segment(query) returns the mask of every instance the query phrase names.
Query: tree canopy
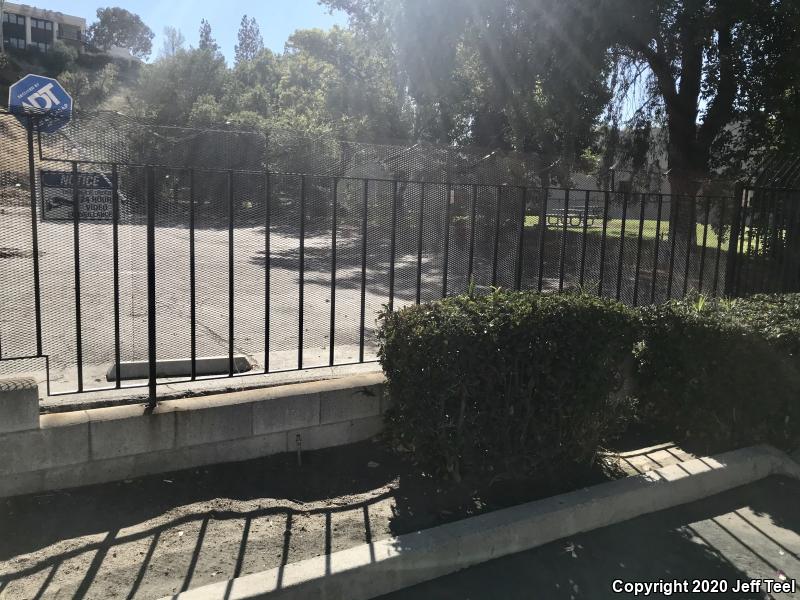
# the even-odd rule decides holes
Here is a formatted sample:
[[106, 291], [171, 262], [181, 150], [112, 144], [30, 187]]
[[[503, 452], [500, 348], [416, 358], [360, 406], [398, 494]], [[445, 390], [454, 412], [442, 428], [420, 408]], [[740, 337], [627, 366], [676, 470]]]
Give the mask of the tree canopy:
[[88, 31], [91, 42], [98, 47], [105, 49], [116, 46], [128, 49], [135, 57], [144, 58], [149, 56], [152, 50], [152, 41], [154, 34], [150, 28], [144, 24], [139, 16], [123, 8], [117, 7], [109, 7], [97, 9], [97, 21], [91, 25]]
[[[673, 182], [677, 189], [691, 193], [712, 169], [725, 165], [736, 170], [755, 152], [769, 148], [797, 148], [797, 136], [790, 128], [798, 120], [798, 58], [800, 54], [800, 4], [793, 0], [669, 0], [657, 3], [638, 0], [604, 0], [590, 3], [578, 0], [324, 0], [330, 7], [347, 11], [358, 28], [388, 37], [425, 125], [439, 136], [501, 146], [506, 144], [573, 162], [592, 149], [601, 116], [610, 120], [612, 128], [650, 132], [661, 129]], [[641, 106], [629, 107], [632, 90], [643, 100]], [[637, 144], [638, 151], [647, 150], [647, 144]]]
[[[208, 21], [201, 20], [198, 47], [187, 47], [180, 32], [170, 29], [159, 58], [144, 67], [132, 93], [137, 111], [165, 123], [208, 125], [220, 122], [252, 126], [294, 129], [312, 133], [328, 132], [374, 141], [399, 139], [475, 145], [538, 155], [544, 180], [566, 183], [571, 171], [602, 168], [624, 159], [633, 170], [645, 167], [648, 156], [665, 157], [674, 190], [691, 195], [711, 176], [739, 174], [761, 152], [772, 150], [799, 151], [800, 110], [800, 4], [794, 0], [601, 0], [589, 3], [584, 0], [322, 0], [328, 7], [349, 13], [350, 26], [296, 31], [280, 53], [265, 48], [256, 19], [242, 16], [233, 64], [227, 65]], [[119, 8], [103, 8], [91, 28], [93, 40], [100, 46], [120, 45], [143, 57], [150, 53], [153, 34], [138, 16]]]

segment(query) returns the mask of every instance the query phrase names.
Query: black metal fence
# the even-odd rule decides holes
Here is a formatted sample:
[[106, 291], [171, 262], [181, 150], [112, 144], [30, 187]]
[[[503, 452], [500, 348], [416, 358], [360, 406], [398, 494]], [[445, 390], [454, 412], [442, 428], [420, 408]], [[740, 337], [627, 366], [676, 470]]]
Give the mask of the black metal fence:
[[740, 188], [741, 203], [736, 256], [735, 275], [730, 291], [730, 295], [747, 295], [755, 293], [786, 293], [800, 290], [800, 209], [800, 190], [776, 187], [745, 187]]
[[[493, 287], [555, 291], [578, 288], [635, 305], [662, 301], [692, 292], [734, 295], [761, 290], [792, 291], [798, 287], [797, 208], [792, 192], [743, 190], [734, 196], [681, 197], [659, 194], [337, 176], [123, 162], [61, 159], [43, 149], [34, 127], [25, 129], [6, 119], [4, 139], [20, 151], [0, 159], [0, 206], [6, 243], [1, 244], [0, 369], [11, 360], [45, 358], [50, 394], [147, 385], [154, 401], [157, 383], [204, 378], [201, 362], [211, 356], [224, 363], [222, 377], [365, 362], [376, 358], [375, 321], [383, 305], [393, 309], [475, 289], [479, 294]], [[185, 363], [185, 375], [166, 375], [164, 362]], [[253, 366], [241, 368], [241, 355]]]

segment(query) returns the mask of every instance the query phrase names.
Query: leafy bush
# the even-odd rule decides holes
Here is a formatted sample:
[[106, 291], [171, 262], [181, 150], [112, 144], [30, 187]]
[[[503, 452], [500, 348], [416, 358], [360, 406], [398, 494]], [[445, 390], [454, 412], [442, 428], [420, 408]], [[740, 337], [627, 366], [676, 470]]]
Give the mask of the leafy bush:
[[[797, 422], [800, 405], [800, 374], [789, 354], [796, 351], [800, 323], [797, 319], [797, 302], [759, 297], [732, 301], [715, 301], [697, 298], [639, 309], [642, 337], [636, 348], [638, 363], [637, 375], [638, 415], [645, 423], [664, 428], [680, 440], [695, 440], [706, 452], [762, 442], [770, 442], [782, 446], [792, 446], [798, 435]], [[783, 317], [793, 311], [795, 315], [793, 323]]]
[[590, 461], [603, 440], [623, 426], [632, 406], [621, 386], [624, 366], [630, 365], [635, 337], [635, 320], [631, 311], [619, 303], [585, 295], [541, 295], [529, 292], [496, 291], [484, 296], [455, 296], [433, 304], [410, 307], [381, 315], [380, 355], [393, 404], [387, 415], [387, 433], [395, 444], [407, 447], [425, 470], [459, 480], [463, 474], [494, 472], [525, 474], [553, 472], [570, 461]]
[[796, 361], [800, 360], [800, 294], [774, 295], [759, 294], [743, 299], [738, 299], [720, 303], [721, 307], [728, 313], [730, 318], [736, 320], [783, 352], [789, 357]]

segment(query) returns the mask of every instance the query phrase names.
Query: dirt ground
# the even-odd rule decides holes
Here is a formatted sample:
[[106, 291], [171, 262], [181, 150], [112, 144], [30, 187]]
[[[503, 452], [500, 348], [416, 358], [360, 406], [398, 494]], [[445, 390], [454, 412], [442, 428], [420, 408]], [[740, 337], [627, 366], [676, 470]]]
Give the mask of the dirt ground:
[[614, 470], [600, 464], [561, 474], [558, 480], [547, 482], [499, 482], [485, 489], [470, 489], [470, 485], [447, 486], [417, 471], [414, 466], [376, 441], [305, 453], [300, 467], [294, 453], [70, 490], [0, 500], [0, 600], [29, 600], [45, 598], [129, 599], [159, 597], [202, 585], [271, 568], [394, 535], [406, 533], [484, 512], [602, 482], [612, 477], [681, 460], [684, 456], [672, 448], [630, 453], [621, 469]]

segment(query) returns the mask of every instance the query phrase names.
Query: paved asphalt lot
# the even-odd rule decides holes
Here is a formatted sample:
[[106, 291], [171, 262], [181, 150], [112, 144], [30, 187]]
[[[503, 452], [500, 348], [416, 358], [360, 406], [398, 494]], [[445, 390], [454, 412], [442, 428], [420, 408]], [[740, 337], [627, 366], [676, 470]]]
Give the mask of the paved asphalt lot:
[[[735, 591], [740, 583], [762, 578], [790, 584], [800, 578], [800, 480], [772, 477], [688, 505], [648, 515], [487, 563], [385, 596], [381, 600], [433, 599], [442, 600], [491, 600], [651, 598], [667, 597], [666, 593], [638, 594], [613, 592], [613, 581], [628, 582], [689, 581], [689, 593], [674, 593], [672, 598], [742, 598], [786, 600], [800, 598], [800, 586], [787, 593], [758, 591]], [[700, 585], [727, 586], [727, 592], [691, 591], [694, 580]]]
[[[49, 355], [54, 392], [76, 389], [76, 321], [72, 224], [46, 220], [39, 227], [43, 337], [43, 352]], [[104, 375], [114, 359], [114, 319], [111, 226], [105, 223], [87, 223], [80, 225], [81, 310], [84, 376], [87, 387], [107, 387]], [[3, 220], [10, 233], [2, 246], [14, 250], [0, 257], [0, 281], [11, 282], [0, 289], [0, 349], [5, 357], [35, 354], [34, 301], [29, 235], [30, 211], [23, 206], [4, 207]], [[182, 358], [190, 356], [190, 328], [189, 229], [177, 226], [156, 228], [157, 358]], [[234, 352], [247, 355], [259, 370], [263, 368], [265, 336], [265, 309], [264, 226], [237, 226], [234, 235]], [[228, 229], [207, 227], [196, 230], [197, 356], [225, 356], [228, 351]], [[295, 233], [276, 228], [272, 231], [269, 308], [271, 369], [296, 368], [299, 326], [299, 239]], [[124, 225], [120, 227], [120, 336], [122, 361], [146, 359], [147, 328], [145, 228], [140, 225]], [[305, 243], [304, 309], [304, 367], [328, 365], [331, 305], [330, 282], [330, 231], [320, 234], [309, 233]], [[335, 329], [335, 363], [340, 364], [358, 361], [361, 273], [359, 232], [344, 229], [338, 233], [338, 252]], [[388, 247], [378, 242], [368, 249], [365, 303], [365, 360], [375, 359], [376, 346], [374, 332], [378, 313], [388, 301]], [[416, 255], [407, 248], [398, 247], [395, 307], [415, 301]], [[440, 295], [439, 271], [428, 256], [423, 263], [423, 301]], [[19, 370], [29, 370], [32, 365], [19, 363]], [[3, 369], [8, 371], [16, 365], [5, 362]]]

